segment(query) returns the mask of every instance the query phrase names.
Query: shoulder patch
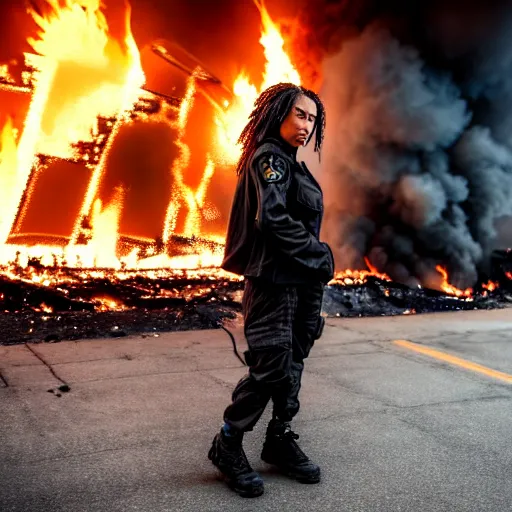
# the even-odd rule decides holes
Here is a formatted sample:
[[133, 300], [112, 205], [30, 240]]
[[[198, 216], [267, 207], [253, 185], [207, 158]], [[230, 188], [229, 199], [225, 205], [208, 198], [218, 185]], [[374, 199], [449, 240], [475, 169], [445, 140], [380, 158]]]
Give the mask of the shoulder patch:
[[259, 166], [261, 172], [264, 180], [268, 183], [275, 183], [281, 181], [285, 177], [287, 169], [287, 165], [284, 159], [280, 156], [276, 154], [267, 154], [260, 159]]

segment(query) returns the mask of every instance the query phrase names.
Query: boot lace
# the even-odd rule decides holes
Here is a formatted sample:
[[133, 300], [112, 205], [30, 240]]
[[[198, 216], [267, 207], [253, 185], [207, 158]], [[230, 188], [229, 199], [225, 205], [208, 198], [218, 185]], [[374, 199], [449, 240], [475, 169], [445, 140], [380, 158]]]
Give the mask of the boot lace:
[[285, 424], [285, 428], [283, 433], [279, 437], [286, 443], [287, 447], [287, 451], [289, 455], [294, 461], [299, 462], [303, 462], [309, 460], [305, 453], [302, 450], [296, 442], [300, 437], [297, 433], [293, 432], [289, 424]]
[[298, 440], [300, 436], [296, 433], [292, 431], [291, 427], [287, 424], [282, 435], [283, 438], [286, 438], [293, 442], [296, 440]]

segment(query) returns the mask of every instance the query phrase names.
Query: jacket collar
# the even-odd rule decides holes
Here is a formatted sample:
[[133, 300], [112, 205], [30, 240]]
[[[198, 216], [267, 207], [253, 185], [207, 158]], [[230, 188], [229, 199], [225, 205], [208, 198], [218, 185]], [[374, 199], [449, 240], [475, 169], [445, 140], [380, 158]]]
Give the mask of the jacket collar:
[[276, 145], [296, 163], [296, 157], [298, 148], [294, 147], [289, 144], [283, 139], [280, 137], [268, 137], [261, 142], [263, 143], [268, 142], [272, 143]]

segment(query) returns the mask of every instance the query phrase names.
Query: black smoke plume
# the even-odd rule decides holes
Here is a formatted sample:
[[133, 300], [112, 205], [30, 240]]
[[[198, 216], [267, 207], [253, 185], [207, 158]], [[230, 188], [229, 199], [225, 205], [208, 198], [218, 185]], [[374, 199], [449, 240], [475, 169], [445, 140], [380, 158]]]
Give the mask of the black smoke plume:
[[[473, 286], [486, 273], [491, 251], [498, 243], [495, 224], [512, 214], [512, 5], [508, 2], [435, 1], [323, 0], [304, 6], [300, 20], [301, 32], [295, 43], [295, 54], [301, 54], [301, 71], [309, 77], [311, 85], [318, 85], [327, 110], [327, 130], [322, 158], [321, 177], [326, 199], [325, 236], [332, 243], [338, 269], [365, 268], [364, 256], [381, 271], [402, 282], [435, 286], [439, 281], [438, 264], [448, 269], [452, 284], [461, 287]], [[315, 71], [321, 65], [321, 80]]]

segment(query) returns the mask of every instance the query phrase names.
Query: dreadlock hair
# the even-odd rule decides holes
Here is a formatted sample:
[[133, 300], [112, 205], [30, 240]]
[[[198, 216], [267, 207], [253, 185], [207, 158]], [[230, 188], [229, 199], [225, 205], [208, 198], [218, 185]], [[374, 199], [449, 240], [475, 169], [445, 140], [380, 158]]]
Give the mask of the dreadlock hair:
[[317, 94], [303, 87], [288, 83], [279, 83], [268, 88], [262, 92], [255, 102], [254, 109], [249, 117], [249, 121], [241, 133], [237, 143], [242, 144], [242, 153], [236, 169], [238, 175], [242, 172], [245, 165], [260, 142], [266, 137], [272, 135], [278, 135], [281, 124], [289, 113], [299, 96], [303, 95], [314, 101], [317, 107], [317, 115], [313, 131], [308, 138], [307, 143], [315, 134], [315, 141], [314, 152], [320, 152], [323, 141], [325, 126], [325, 110], [323, 104]]

